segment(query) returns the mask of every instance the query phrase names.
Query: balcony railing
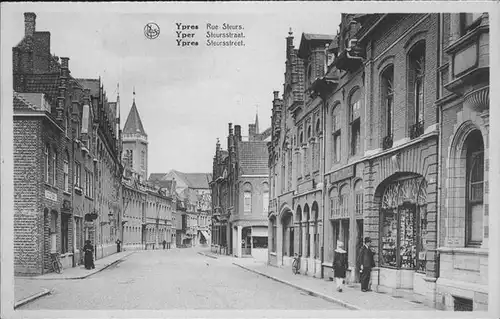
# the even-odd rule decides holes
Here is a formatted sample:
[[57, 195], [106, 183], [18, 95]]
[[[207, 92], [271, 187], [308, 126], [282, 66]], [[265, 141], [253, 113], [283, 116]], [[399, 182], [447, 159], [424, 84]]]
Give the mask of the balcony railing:
[[409, 131], [410, 139], [414, 139], [418, 137], [424, 133], [424, 122], [422, 121], [420, 121], [416, 123], [412, 125], [411, 124]]
[[383, 150], [385, 150], [391, 148], [393, 145], [393, 136], [392, 134], [385, 137], [384, 137], [382, 145]]

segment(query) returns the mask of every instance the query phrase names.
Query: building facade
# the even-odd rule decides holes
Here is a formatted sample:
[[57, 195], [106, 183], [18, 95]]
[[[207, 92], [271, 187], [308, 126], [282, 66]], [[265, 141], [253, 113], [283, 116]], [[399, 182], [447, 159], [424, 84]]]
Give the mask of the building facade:
[[493, 246], [489, 241], [489, 197], [489, 116], [489, 13], [456, 13], [440, 15], [440, 55], [438, 59], [439, 99], [435, 103], [441, 119], [439, 124], [440, 138], [439, 156], [440, 164], [440, 195], [438, 199], [440, 209], [440, 226], [438, 236], [439, 276], [436, 282], [436, 303], [439, 308], [449, 310], [487, 310], [488, 298], [488, 249]]
[[89, 107], [88, 94], [70, 74], [69, 65], [69, 58], [58, 58], [50, 53], [50, 32], [36, 32], [36, 13], [24, 13], [25, 23], [25, 36], [18, 45], [13, 48], [14, 118], [14, 254], [14, 267], [16, 275], [34, 275], [52, 272], [51, 260], [58, 254], [64, 267], [73, 267], [79, 262], [78, 247], [82, 237], [77, 231], [76, 223], [82, 216], [75, 217], [73, 206], [75, 168], [73, 164], [74, 152], [78, 138], [77, 133], [81, 131], [81, 110], [84, 103]]
[[267, 237], [267, 210], [269, 206], [269, 190], [267, 161], [268, 157], [266, 145], [270, 130], [259, 133], [257, 117], [255, 123], [249, 125], [249, 134], [247, 140], [243, 140], [240, 126], [235, 124], [234, 133], [231, 122], [229, 126], [229, 133], [227, 138], [228, 151], [221, 150], [219, 141], [216, 145], [216, 153], [214, 157], [213, 172], [213, 179], [211, 183], [214, 208], [212, 219], [218, 223], [213, 225], [214, 241], [216, 250], [239, 257], [246, 256], [253, 256], [254, 258], [266, 260], [268, 244]]
[[343, 14], [336, 37], [303, 34], [298, 51], [294, 48], [291, 34], [287, 39], [285, 80], [283, 99], [275, 92], [272, 121], [272, 140], [269, 145], [271, 199], [269, 213], [269, 263], [288, 266], [294, 253], [301, 255], [301, 273], [320, 277], [332, 277], [333, 252], [338, 241], [344, 241], [348, 255], [348, 282], [358, 282], [357, 256], [364, 237], [371, 237], [377, 267], [372, 272], [372, 289], [399, 295], [411, 294], [413, 298], [430, 305], [448, 309], [485, 309], [487, 301], [488, 238], [487, 159], [488, 150], [489, 92], [488, 18], [486, 14]]

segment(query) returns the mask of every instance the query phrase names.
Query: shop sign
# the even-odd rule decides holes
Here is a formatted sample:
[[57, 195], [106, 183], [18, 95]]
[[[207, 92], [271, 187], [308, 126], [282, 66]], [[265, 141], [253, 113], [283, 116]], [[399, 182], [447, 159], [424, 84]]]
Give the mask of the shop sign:
[[330, 183], [334, 183], [340, 181], [344, 179], [350, 178], [354, 176], [354, 165], [350, 165], [352, 166], [347, 167], [330, 174]]
[[45, 190], [45, 198], [53, 201], [57, 201], [57, 194], [48, 190]]

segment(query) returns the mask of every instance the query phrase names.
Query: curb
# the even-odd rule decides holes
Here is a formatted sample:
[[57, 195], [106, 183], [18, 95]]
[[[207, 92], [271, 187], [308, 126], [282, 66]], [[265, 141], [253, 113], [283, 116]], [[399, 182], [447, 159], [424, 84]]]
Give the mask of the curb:
[[51, 294], [51, 291], [48, 289], [42, 289], [42, 291], [19, 301], [14, 303], [14, 309], [18, 308], [24, 305], [42, 297], [47, 295]]
[[311, 290], [281, 279], [277, 278], [255, 270], [233, 262], [232, 264], [237, 266], [248, 271], [255, 273], [273, 280], [287, 285], [297, 289], [305, 292], [312, 296], [318, 297], [330, 302], [338, 304], [348, 309], [353, 310], [364, 310], [364, 309], [346, 302], [342, 300], [328, 296], [324, 294]]
[[198, 252], [198, 254], [208, 257], [214, 259], [218, 259], [218, 257], [212, 255], [206, 254], [202, 252]]
[[85, 279], [108, 268], [113, 265], [123, 260], [131, 255], [135, 253], [135, 251], [133, 251], [128, 254], [121, 257], [107, 264], [106, 264], [101, 268], [88, 273], [82, 276], [69, 277], [59, 278], [28, 278], [31, 280], [78, 280]]

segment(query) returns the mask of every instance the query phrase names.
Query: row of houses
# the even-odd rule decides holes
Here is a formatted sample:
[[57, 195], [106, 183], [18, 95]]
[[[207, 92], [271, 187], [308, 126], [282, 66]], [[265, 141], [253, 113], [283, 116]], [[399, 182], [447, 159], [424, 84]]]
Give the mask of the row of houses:
[[[68, 57], [57, 57], [51, 54], [51, 32], [36, 31], [36, 13], [24, 13], [25, 31], [23, 39], [13, 49], [14, 179], [14, 267], [16, 275], [39, 275], [52, 272], [52, 260], [59, 257], [64, 268], [74, 267], [83, 263], [83, 245], [89, 239], [96, 248], [94, 258], [99, 259], [115, 253], [122, 249], [162, 249], [164, 242], [167, 247], [210, 243], [210, 198], [208, 187], [209, 174], [186, 174], [174, 171], [148, 181], [148, 138], [138, 112], [134, 94], [133, 103], [123, 129], [120, 128], [120, 99], [118, 86], [116, 101], [109, 101], [101, 79], [76, 78], [71, 74]], [[180, 187], [158, 184], [156, 180], [167, 180], [174, 175], [181, 186], [193, 175], [203, 175], [206, 180]], [[185, 243], [178, 242], [182, 236], [190, 238]]]
[[298, 50], [294, 45], [292, 31], [286, 39], [286, 66], [282, 97], [275, 91], [273, 100], [271, 140], [268, 144], [270, 200], [269, 207], [269, 263], [279, 266], [290, 266], [295, 254], [300, 255], [302, 274], [324, 278], [332, 277], [333, 252], [339, 240], [345, 243], [349, 264], [347, 282], [359, 282], [357, 256], [364, 237], [371, 237], [377, 266], [372, 273], [372, 288], [378, 291], [413, 295], [417, 300], [442, 309], [482, 310], [487, 308], [488, 280], [488, 248], [489, 50], [489, 15], [484, 13], [423, 14], [343, 14], [337, 34], [302, 34]]

